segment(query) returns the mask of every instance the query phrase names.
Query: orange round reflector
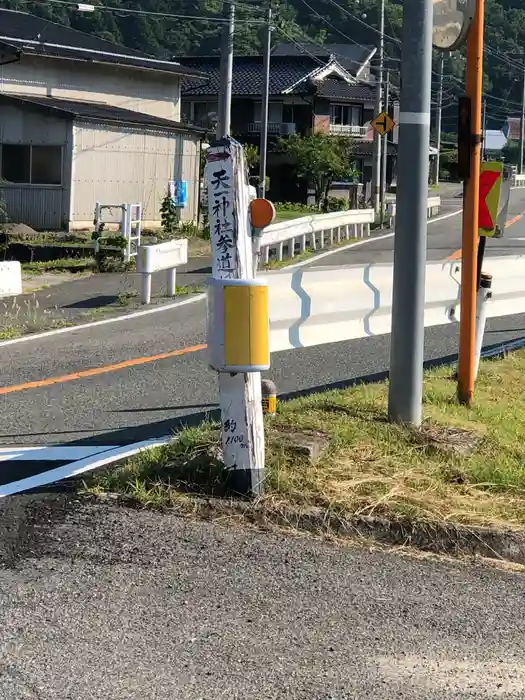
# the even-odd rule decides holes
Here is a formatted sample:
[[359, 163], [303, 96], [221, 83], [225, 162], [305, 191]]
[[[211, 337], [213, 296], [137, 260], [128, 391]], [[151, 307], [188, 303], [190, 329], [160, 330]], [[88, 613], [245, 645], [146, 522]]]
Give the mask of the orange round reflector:
[[273, 222], [276, 212], [273, 204], [268, 200], [261, 198], [257, 198], [250, 202], [250, 218], [253, 227], [261, 229]]

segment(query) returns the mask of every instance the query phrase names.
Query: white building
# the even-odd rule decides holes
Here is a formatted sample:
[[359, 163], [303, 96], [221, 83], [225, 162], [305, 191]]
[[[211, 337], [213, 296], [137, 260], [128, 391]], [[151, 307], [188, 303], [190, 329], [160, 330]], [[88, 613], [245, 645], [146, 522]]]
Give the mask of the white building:
[[39, 229], [79, 229], [92, 227], [95, 202], [118, 204], [124, 202], [142, 202], [144, 226], [156, 227], [160, 224], [160, 205], [170, 180], [187, 181], [188, 203], [181, 213], [182, 220], [196, 220], [198, 204], [200, 149], [206, 131], [180, 122], [180, 81], [182, 77], [199, 76], [199, 72], [176, 63], [160, 60], [25, 13], [0, 9], [0, 188], [10, 221], [25, 223]]

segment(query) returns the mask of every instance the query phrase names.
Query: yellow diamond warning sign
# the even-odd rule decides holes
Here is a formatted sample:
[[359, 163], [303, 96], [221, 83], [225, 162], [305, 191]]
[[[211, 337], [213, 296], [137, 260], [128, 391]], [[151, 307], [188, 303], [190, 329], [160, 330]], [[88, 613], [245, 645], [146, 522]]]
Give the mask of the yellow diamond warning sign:
[[373, 119], [370, 123], [373, 128], [381, 135], [387, 134], [395, 127], [395, 122], [387, 113], [383, 111]]

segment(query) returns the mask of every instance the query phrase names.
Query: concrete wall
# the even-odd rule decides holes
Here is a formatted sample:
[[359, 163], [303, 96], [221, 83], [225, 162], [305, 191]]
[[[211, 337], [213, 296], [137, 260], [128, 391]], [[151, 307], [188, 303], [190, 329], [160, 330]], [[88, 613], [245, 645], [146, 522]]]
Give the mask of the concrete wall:
[[23, 56], [20, 61], [0, 66], [0, 92], [10, 94], [27, 95], [36, 95], [103, 103], [177, 121], [180, 121], [180, 80], [176, 75], [160, 74], [150, 71], [141, 71], [76, 61], [67, 61], [50, 58]]
[[190, 134], [180, 134], [95, 124], [87, 122], [76, 121], [73, 130], [72, 191], [70, 217], [70, 228], [82, 229], [92, 225], [95, 202], [99, 200], [102, 204], [143, 203], [143, 227], [160, 227], [160, 207], [167, 190], [169, 180], [186, 180], [188, 184], [188, 206], [181, 210], [181, 220], [195, 221], [197, 216], [198, 198], [200, 141], [197, 136]]

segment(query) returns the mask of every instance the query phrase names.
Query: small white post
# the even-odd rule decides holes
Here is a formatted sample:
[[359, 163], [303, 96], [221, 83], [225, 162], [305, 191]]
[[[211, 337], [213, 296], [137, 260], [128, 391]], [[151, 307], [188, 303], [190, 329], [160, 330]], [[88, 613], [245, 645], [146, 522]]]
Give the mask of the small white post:
[[269, 262], [269, 253], [270, 249], [269, 246], [264, 246], [263, 249], [263, 257], [264, 263], [266, 266]]
[[126, 244], [124, 260], [127, 263], [129, 263], [131, 255], [131, 229], [130, 216], [131, 216], [128, 205], [125, 203], [120, 204], [122, 212], [121, 221], [121, 235], [126, 238]]
[[487, 304], [492, 296], [491, 288], [492, 284], [492, 276], [483, 272], [481, 275], [480, 286], [477, 293], [476, 322], [475, 353], [475, 366], [474, 377], [477, 378], [483, 342], [487, 316]]
[[306, 234], [303, 234], [300, 238], [300, 252], [303, 253], [306, 251]]
[[149, 304], [151, 300], [152, 274], [148, 273], [142, 273], [142, 280], [141, 303], [144, 304]]
[[325, 233], [324, 229], [320, 231], [320, 248], [323, 249], [325, 245]]
[[176, 296], [176, 268], [172, 268], [167, 270], [167, 276], [166, 280], [167, 284], [167, 296], [172, 297]]
[[282, 261], [283, 259], [284, 246], [284, 242], [280, 242], [277, 246], [277, 257], [278, 261]]
[[295, 256], [295, 244], [296, 240], [294, 236], [293, 238], [290, 239], [289, 244], [289, 256], [290, 258], [294, 258]]
[[[209, 219], [212, 254], [212, 276], [216, 279], [254, 279], [251, 231], [249, 216], [248, 171], [242, 145], [227, 136], [208, 147], [206, 155], [205, 180], [207, 186]], [[239, 373], [233, 374], [219, 372], [219, 393], [224, 467], [230, 472], [230, 485], [239, 493], [255, 496], [261, 494], [264, 488], [264, 431], [260, 372]]]

